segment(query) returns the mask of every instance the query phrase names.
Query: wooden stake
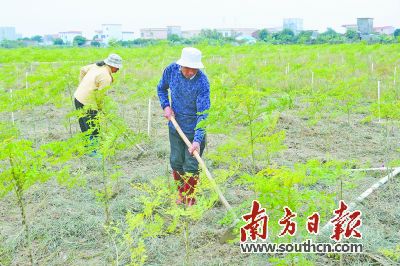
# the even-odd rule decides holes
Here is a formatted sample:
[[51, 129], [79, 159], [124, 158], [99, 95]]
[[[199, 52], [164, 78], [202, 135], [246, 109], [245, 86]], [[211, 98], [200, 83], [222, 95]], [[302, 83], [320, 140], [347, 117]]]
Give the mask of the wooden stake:
[[150, 136], [151, 126], [151, 98], [149, 98], [148, 105], [148, 125], [147, 130], [148, 136]]
[[29, 72], [26, 72], [25, 77], [25, 88], [28, 89], [28, 76]]
[[378, 81], [378, 121], [380, 122], [381, 113], [380, 106], [380, 81]]
[[312, 70], [311, 81], [311, 87], [313, 91], [314, 77], [314, 73]]
[[[13, 126], [15, 123], [14, 114], [13, 110], [11, 113], [12, 121]], [[10, 90], [11, 102], [13, 102], [13, 92], [11, 88]]]

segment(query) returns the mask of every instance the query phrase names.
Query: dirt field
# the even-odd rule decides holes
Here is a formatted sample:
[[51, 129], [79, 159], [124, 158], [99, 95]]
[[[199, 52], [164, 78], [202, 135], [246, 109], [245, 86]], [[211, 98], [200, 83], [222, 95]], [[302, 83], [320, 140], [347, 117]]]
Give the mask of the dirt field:
[[[28, 218], [32, 233], [34, 256], [38, 265], [116, 265], [117, 258], [119, 265], [127, 264], [130, 256], [128, 249], [103, 231], [104, 213], [101, 204], [97, 202], [93, 190], [100, 185], [100, 170], [96, 159], [87, 157], [74, 163], [73, 175], [80, 176], [88, 182], [72, 189], [61, 187], [54, 181], [34, 186], [26, 196]], [[345, 117], [339, 117], [332, 120], [321, 120], [314, 125], [309, 124], [307, 117], [298, 116], [296, 110], [288, 110], [281, 114], [278, 126], [286, 131], [286, 150], [273, 160], [277, 163], [290, 166], [297, 162], [304, 162], [312, 157], [321, 160], [341, 159], [354, 161], [354, 168], [377, 167], [384, 165], [385, 160], [392, 161], [398, 158], [400, 130], [396, 125], [389, 125], [387, 133], [384, 125], [376, 122], [362, 123], [363, 114], [352, 115], [350, 126]], [[185, 258], [185, 231], [181, 228], [180, 233], [159, 237], [146, 242], [148, 253], [147, 265], [247, 265], [285, 265], [285, 263], [270, 263], [271, 255], [255, 255], [241, 254], [238, 243], [220, 244], [219, 238], [226, 228], [219, 223], [226, 213], [222, 205], [218, 203], [197, 222], [189, 224], [190, 254], [189, 258]], [[397, 203], [400, 196], [400, 182], [398, 177], [394, 177], [385, 185], [357, 206], [363, 213], [363, 241], [365, 253], [356, 255], [331, 256], [325, 255], [294, 255], [290, 260], [292, 265], [297, 265], [301, 256], [312, 260], [318, 265], [339, 265], [340, 258], [345, 265], [396, 265], [394, 257], [384, 256], [380, 251], [385, 248], [394, 250], [400, 239], [400, 207]], [[151, 141], [143, 145], [145, 153], [137, 159], [139, 152], [135, 147], [117, 155], [117, 160], [123, 174], [113, 188], [115, 194], [111, 202], [112, 220], [121, 228], [125, 228], [125, 215], [127, 211], [134, 212], [141, 209], [137, 193], [129, 184], [134, 183], [145, 182], [158, 177], [164, 176], [166, 187], [170, 181], [165, 176], [169, 176], [167, 127], [156, 100], [153, 99]], [[0, 265], [25, 265], [27, 261], [19, 210], [15, 204], [15, 196], [11, 194], [0, 201]], [[69, 109], [57, 109], [52, 106], [28, 111], [15, 112], [16, 122], [25, 136], [36, 139], [39, 144], [47, 140], [61, 140], [69, 136], [69, 129], [62, 124]], [[355, 180], [344, 180], [343, 198], [349, 203], [387, 172], [373, 173], [368, 172], [364, 177]], [[124, 106], [124, 117], [131, 128], [141, 128], [146, 132], [146, 105], [140, 106]], [[252, 197], [252, 192], [234, 184], [230, 179], [224, 188], [228, 200], [235, 208], [244, 200]], [[208, 149], [212, 150], [220, 140], [211, 134], [208, 137]], [[73, 122], [72, 132], [78, 132], [77, 123]], [[9, 119], [8, 114], [2, 114], [2, 120]], [[334, 191], [339, 188], [333, 186], [330, 190]], [[207, 162], [207, 151], [205, 157]]]

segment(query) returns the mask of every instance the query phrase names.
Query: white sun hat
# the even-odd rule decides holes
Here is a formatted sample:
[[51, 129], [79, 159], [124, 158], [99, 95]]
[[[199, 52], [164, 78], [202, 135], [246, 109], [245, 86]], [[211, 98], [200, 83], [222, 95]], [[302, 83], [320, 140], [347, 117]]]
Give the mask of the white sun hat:
[[186, 67], [198, 69], [200, 68], [204, 68], [204, 66], [201, 60], [202, 55], [201, 51], [195, 48], [191, 47], [186, 47], [182, 49], [181, 57], [176, 63], [181, 66]]
[[104, 63], [108, 65], [119, 69], [122, 68], [122, 59], [119, 55], [115, 54], [110, 54], [105, 60], [104, 58]]

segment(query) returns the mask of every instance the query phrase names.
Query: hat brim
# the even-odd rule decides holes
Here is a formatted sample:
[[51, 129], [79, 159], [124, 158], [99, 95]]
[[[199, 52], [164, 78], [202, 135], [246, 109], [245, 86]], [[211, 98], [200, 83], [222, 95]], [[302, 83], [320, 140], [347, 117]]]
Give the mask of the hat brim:
[[186, 67], [197, 69], [201, 69], [205, 67], [204, 66], [201, 62], [195, 63], [191, 62], [187, 62], [181, 59], [179, 59], [176, 63], [181, 66]]
[[120, 69], [122, 68], [122, 65], [120, 64], [115, 64], [111, 62], [109, 62], [106, 58], [104, 61], [105, 65], [106, 64], [113, 67]]

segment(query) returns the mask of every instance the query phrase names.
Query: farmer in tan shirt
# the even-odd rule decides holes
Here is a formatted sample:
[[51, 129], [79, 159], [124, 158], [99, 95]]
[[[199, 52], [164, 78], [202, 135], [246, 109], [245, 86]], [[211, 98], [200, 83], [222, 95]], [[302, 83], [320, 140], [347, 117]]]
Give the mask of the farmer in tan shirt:
[[94, 141], [99, 132], [93, 121], [96, 117], [98, 110], [102, 110], [102, 100], [97, 97], [96, 98], [97, 92], [111, 85], [113, 81], [112, 73], [116, 73], [122, 66], [122, 60], [120, 56], [116, 54], [110, 54], [107, 58], [94, 64], [88, 65], [81, 68], [80, 75], [80, 83], [74, 94], [75, 100], [75, 105], [76, 109], [80, 109], [86, 107], [88, 108], [85, 115], [79, 118], [79, 123], [82, 133], [91, 130], [90, 135], [90, 140]]

